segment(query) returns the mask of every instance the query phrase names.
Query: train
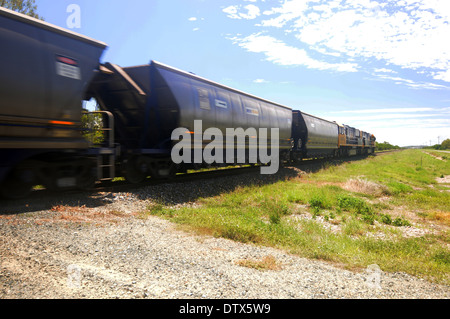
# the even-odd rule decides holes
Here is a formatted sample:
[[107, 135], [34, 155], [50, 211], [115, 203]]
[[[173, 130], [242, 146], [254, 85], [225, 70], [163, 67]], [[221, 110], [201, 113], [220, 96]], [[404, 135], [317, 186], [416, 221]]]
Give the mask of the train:
[[[148, 178], [167, 178], [178, 173], [208, 165], [233, 165], [237, 163], [249, 163], [249, 153], [253, 145], [269, 145], [270, 153], [276, 152], [282, 163], [299, 162], [306, 159], [374, 154], [376, 139], [374, 135], [352, 127], [323, 119], [209, 80], [155, 61], [146, 65], [123, 67], [109, 62], [101, 63], [101, 58], [107, 47], [105, 43], [7, 9], [0, 8], [0, 101], [0, 195], [5, 198], [15, 199], [27, 196], [36, 184], [52, 190], [84, 189], [92, 187], [98, 182], [109, 181], [121, 176], [131, 183], [139, 183]], [[200, 120], [205, 130], [212, 127], [224, 133], [228, 129], [267, 129], [270, 133], [263, 139], [249, 134], [236, 143], [230, 157], [216, 163], [201, 161], [174, 163], [172, 154], [174, 147], [181, 140], [173, 137], [174, 130], [181, 128], [194, 137], [192, 141], [192, 153], [207, 148], [212, 139], [195, 141], [195, 123]], [[82, 122], [91, 115], [102, 138], [95, 142], [86, 138], [88, 129]], [[88, 114], [82, 109], [83, 102], [95, 100], [99, 109]], [[273, 129], [277, 132], [276, 148], [270, 149]], [[258, 157], [251, 163], [268, 164]], [[244, 150], [244, 162], [240, 156], [239, 150]]]

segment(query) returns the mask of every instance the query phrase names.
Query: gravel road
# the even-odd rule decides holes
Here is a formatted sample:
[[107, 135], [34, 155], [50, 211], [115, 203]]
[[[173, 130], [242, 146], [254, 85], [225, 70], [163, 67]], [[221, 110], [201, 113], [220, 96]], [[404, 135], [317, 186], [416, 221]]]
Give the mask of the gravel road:
[[[89, 299], [93, 298], [112, 299], [147, 298], [158, 299], [263, 299], [358, 298], [422, 298], [449, 298], [449, 286], [438, 285], [401, 273], [387, 273], [369, 266], [365, 271], [350, 271], [319, 261], [303, 259], [279, 250], [183, 232], [170, 222], [156, 217], [140, 218], [138, 213], [146, 209], [151, 202], [158, 199], [176, 205], [189, 205], [201, 196], [207, 196], [233, 189], [244, 183], [269, 183], [298, 173], [290, 169], [283, 169], [278, 175], [264, 177], [258, 174], [223, 177], [200, 181], [160, 184], [122, 192], [93, 192], [58, 195], [50, 195], [39, 192], [27, 200], [1, 203], [0, 217], [0, 298], [5, 299]], [[271, 255], [281, 265], [281, 269], [262, 271], [238, 265], [238, 261], [248, 259], [260, 259]]]

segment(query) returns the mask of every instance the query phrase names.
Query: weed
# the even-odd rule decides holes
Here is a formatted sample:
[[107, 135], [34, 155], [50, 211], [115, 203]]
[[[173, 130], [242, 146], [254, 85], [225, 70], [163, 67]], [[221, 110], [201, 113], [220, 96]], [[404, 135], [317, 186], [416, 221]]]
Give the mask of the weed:
[[392, 225], [399, 227], [404, 226], [411, 226], [410, 222], [407, 220], [401, 217], [399, 217], [395, 218], [392, 222]]
[[333, 220], [337, 217], [336, 216], [333, 212], [329, 212], [329, 213], [324, 215], [324, 219], [327, 221]]
[[262, 240], [258, 234], [254, 231], [251, 229], [238, 227], [240, 226], [238, 225], [234, 226], [229, 226], [220, 230], [221, 231], [215, 234], [219, 236], [232, 240], [244, 243], [260, 243]]
[[362, 220], [371, 225], [373, 225], [375, 220], [375, 215], [372, 213], [364, 213], [364, 215], [363, 213], [361, 217], [362, 219]]
[[304, 199], [300, 195], [293, 193], [291, 193], [287, 195], [287, 201], [293, 203], [302, 204], [304, 203]]
[[321, 194], [316, 194], [318, 195], [313, 195], [313, 197], [308, 202], [314, 213], [318, 213], [322, 210], [324, 209], [331, 208], [331, 207], [327, 202], [326, 198]]
[[389, 190], [392, 194], [396, 195], [406, 193], [413, 191], [413, 189], [411, 186], [398, 182], [392, 182], [388, 183]]
[[343, 229], [343, 233], [346, 235], [351, 236], [359, 236], [364, 234], [365, 232], [365, 230], [363, 224], [359, 221], [357, 219], [351, 218], [350, 220], [346, 221]]
[[382, 223], [389, 225], [393, 224], [392, 223], [392, 219], [390, 215], [388, 214], [381, 214], [381, 219]]
[[288, 215], [290, 211], [288, 205], [275, 199], [270, 199], [272, 200], [264, 201], [262, 207], [263, 209], [269, 217], [270, 222], [273, 224], [279, 224], [281, 221], [282, 216], [284, 216]]
[[441, 249], [438, 252], [434, 253], [432, 257], [435, 262], [446, 265], [450, 265], [450, 253], [447, 251]]
[[272, 224], [279, 224], [281, 221], [281, 217], [279, 213], [278, 212], [274, 212], [269, 215], [269, 219]]
[[162, 216], [173, 217], [175, 211], [174, 209], [166, 208], [163, 204], [159, 203], [154, 203], [148, 207], [148, 214], [156, 216]]

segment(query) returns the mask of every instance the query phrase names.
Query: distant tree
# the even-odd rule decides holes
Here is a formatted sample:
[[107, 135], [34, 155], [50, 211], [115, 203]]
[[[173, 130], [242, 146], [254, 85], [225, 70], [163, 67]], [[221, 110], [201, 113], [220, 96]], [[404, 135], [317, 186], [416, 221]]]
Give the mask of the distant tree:
[[376, 148], [379, 152], [380, 151], [395, 149], [400, 149], [400, 147], [395, 145], [391, 145], [390, 143], [385, 141], [386, 142], [380, 143], [376, 142]]
[[101, 145], [105, 140], [105, 135], [103, 129], [103, 124], [102, 115], [97, 113], [90, 113], [86, 110], [83, 110], [82, 119], [83, 136], [93, 145]]
[[441, 150], [450, 149], [450, 139], [447, 139], [443, 141], [441, 145], [441, 149], [443, 149]]
[[447, 142], [450, 140], [446, 139], [448, 140], [444, 140], [442, 144], [437, 144], [429, 146], [422, 147], [425, 149], [430, 149], [439, 150], [450, 149], [450, 142]]
[[39, 19], [44, 20], [43, 17], [39, 16], [37, 13], [37, 5], [35, 4], [35, 0], [0, 0], [0, 6], [32, 17]]

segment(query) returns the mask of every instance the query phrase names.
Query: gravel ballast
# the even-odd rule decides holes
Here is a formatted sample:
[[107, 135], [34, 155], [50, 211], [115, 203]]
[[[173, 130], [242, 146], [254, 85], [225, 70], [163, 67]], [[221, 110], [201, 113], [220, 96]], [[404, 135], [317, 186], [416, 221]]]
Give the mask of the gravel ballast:
[[[320, 261], [304, 259], [276, 249], [234, 242], [230, 240], [192, 234], [181, 230], [170, 222], [156, 217], [141, 218], [138, 213], [146, 209], [152, 201], [160, 200], [177, 205], [189, 205], [201, 196], [233, 189], [254, 176], [261, 182], [267, 182], [258, 174], [251, 174], [180, 183], [170, 183], [148, 186], [125, 192], [103, 192], [56, 195], [33, 195], [31, 199], [4, 203], [0, 216], [0, 299], [104, 298], [195, 299], [241, 299], [382, 298], [422, 298], [449, 298], [449, 286], [435, 284], [403, 273], [386, 273], [371, 264], [364, 271], [351, 271]], [[243, 266], [238, 261], [247, 260], [259, 260], [269, 255], [280, 265], [279, 269], [263, 271]]]

